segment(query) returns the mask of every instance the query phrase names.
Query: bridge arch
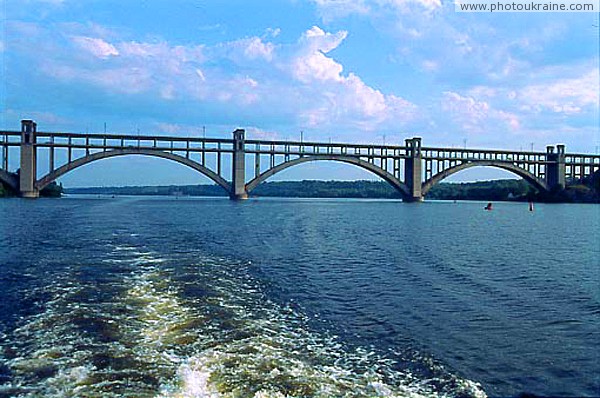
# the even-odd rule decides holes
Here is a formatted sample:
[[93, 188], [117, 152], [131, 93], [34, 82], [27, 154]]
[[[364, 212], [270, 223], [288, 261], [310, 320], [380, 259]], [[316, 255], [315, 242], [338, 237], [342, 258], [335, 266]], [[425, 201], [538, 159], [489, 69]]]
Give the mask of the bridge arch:
[[190, 159], [173, 153], [149, 149], [137, 148], [128, 148], [126, 149], [119, 149], [94, 153], [72, 161], [49, 173], [36, 182], [36, 189], [41, 190], [64, 174], [77, 168], [95, 161], [112, 157], [130, 155], [142, 155], [162, 158], [174, 161], [189, 167], [205, 175], [219, 185], [229, 193], [231, 189], [230, 183], [213, 171]]
[[447, 169], [433, 176], [428, 180], [423, 183], [422, 194], [424, 197], [432, 187], [444, 179], [460, 171], [473, 167], [496, 167], [516, 174], [521, 177], [531, 185], [543, 192], [548, 192], [549, 190], [547, 184], [528, 171], [518, 166], [511, 162], [488, 160], [484, 160], [480, 161], [473, 161], [462, 163]]
[[306, 162], [317, 161], [332, 161], [350, 164], [360, 167], [380, 177], [391, 185], [405, 198], [410, 197], [408, 188], [404, 183], [388, 172], [373, 164], [356, 157], [333, 155], [311, 155], [301, 157], [287, 161], [265, 171], [257, 176], [246, 184], [246, 190], [248, 194], [268, 178], [290, 167], [298, 165]]
[[10, 188], [16, 192], [18, 192], [19, 188], [18, 176], [14, 173], [11, 173], [2, 169], [0, 169], [0, 181]]

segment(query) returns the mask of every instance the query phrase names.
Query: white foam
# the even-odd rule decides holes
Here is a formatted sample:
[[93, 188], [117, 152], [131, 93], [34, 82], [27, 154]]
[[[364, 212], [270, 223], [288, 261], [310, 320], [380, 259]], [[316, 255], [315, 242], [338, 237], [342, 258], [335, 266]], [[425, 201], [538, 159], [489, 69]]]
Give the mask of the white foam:
[[218, 392], [215, 386], [211, 384], [209, 380], [211, 375], [209, 371], [205, 370], [196, 370], [192, 369], [187, 365], [182, 365], [178, 371], [178, 376], [181, 381], [181, 386], [175, 391], [169, 391], [166, 389], [157, 396], [159, 398], [220, 398], [221, 396]]
[[[289, 308], [283, 308], [265, 299], [260, 289], [249, 277], [240, 277], [221, 264], [206, 265], [205, 274], [194, 274], [194, 279], [210, 276], [211, 296], [190, 300], [182, 297], [168, 270], [158, 264], [168, 260], [138, 249], [131, 248], [117, 259], [133, 266], [121, 283], [123, 294], [109, 303], [79, 303], [69, 298], [86, 286], [69, 287], [54, 285], [55, 298], [47, 302], [47, 311], [28, 320], [14, 335], [35, 346], [29, 353], [13, 360], [11, 367], [25, 371], [45, 366], [51, 361], [59, 368], [55, 375], [30, 388], [33, 396], [55, 397], [66, 396], [104, 397], [107, 390], [122, 387], [128, 380], [110, 377], [118, 372], [109, 368], [100, 371], [91, 365], [91, 358], [99, 351], [110, 358], [130, 358], [133, 364], [143, 364], [141, 369], [124, 369], [123, 372], [141, 372], [158, 380], [161, 385], [157, 398], [210, 398], [231, 397], [278, 398], [307, 396], [307, 390], [313, 397], [435, 397], [440, 395], [427, 382], [393, 370], [392, 362], [369, 349], [349, 350], [337, 338], [315, 333], [303, 326], [303, 316]], [[100, 343], [82, 335], [70, 321], [72, 311], [84, 312], [91, 318], [98, 318], [118, 331], [118, 341]], [[460, 388], [478, 398], [486, 397], [479, 385], [468, 381], [461, 381]], [[137, 385], [130, 384], [131, 396], [135, 396]], [[151, 388], [140, 381], [140, 388]], [[219, 322], [229, 325], [220, 329]], [[207, 322], [196, 322], [205, 317]], [[260, 384], [263, 388], [259, 390], [254, 389]], [[144, 262], [147, 266], [135, 267]]]

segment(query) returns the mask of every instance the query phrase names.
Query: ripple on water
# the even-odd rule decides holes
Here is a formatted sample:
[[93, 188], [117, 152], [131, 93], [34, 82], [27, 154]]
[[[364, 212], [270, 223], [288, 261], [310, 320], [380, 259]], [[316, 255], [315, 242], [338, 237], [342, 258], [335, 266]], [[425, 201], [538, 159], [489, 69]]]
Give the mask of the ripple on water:
[[395, 361], [371, 350], [347, 347], [337, 338], [311, 330], [301, 312], [269, 301], [262, 292], [260, 286], [246, 273], [244, 264], [225, 259], [199, 258], [194, 261], [163, 257], [140, 248], [116, 245], [104, 261], [118, 265], [113, 281], [99, 286], [87, 279], [79, 280], [75, 269], [62, 280], [41, 289], [51, 296], [40, 313], [24, 319], [22, 323], [2, 339], [2, 362], [9, 376], [0, 389], [0, 395], [26, 397], [253, 397], [359, 397], [486, 396], [477, 384], [432, 367], [431, 379], [416, 378], [408, 369], [399, 369]]

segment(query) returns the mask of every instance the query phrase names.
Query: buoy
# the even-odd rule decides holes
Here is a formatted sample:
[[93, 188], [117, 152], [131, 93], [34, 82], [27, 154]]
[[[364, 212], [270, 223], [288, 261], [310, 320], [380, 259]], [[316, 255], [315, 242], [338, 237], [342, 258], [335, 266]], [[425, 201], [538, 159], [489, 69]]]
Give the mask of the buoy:
[[529, 211], [531, 212], [535, 211], [534, 210], [533, 202], [529, 202]]

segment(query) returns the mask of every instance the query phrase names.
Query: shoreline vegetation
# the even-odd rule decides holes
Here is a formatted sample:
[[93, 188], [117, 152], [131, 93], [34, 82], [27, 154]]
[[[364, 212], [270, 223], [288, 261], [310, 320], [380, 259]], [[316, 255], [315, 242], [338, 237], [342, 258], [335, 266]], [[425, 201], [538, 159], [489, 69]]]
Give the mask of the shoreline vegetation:
[[[540, 194], [523, 179], [511, 179], [458, 183], [440, 183], [433, 187], [427, 195], [425, 199], [444, 200], [524, 201], [576, 203], [600, 203], [600, 178], [597, 177], [575, 182], [562, 191], [550, 194]], [[251, 194], [256, 197], [294, 197], [317, 198], [350, 198], [401, 199], [400, 194], [385, 181], [334, 181], [304, 180], [302, 181], [282, 181], [266, 182], [257, 187]], [[86, 188], [70, 188], [63, 191], [68, 194], [131, 195], [205, 196], [226, 196], [227, 194], [220, 186], [206, 184], [205, 185], [104, 187]]]
[[[60, 198], [65, 191], [62, 184], [57, 184], [56, 182], [52, 182], [45, 188], [40, 191], [40, 197], [55, 198]], [[0, 198], [5, 198], [16, 197], [19, 195], [11, 189], [0, 182]]]
[[[440, 183], [433, 187], [427, 195], [425, 199], [442, 200], [521, 201], [568, 203], [600, 203], [600, 176], [593, 176], [583, 180], [573, 181], [565, 190], [548, 194], [541, 194], [522, 179], [510, 179], [457, 183]], [[386, 182], [362, 180], [354, 181], [337, 181], [304, 180], [300, 181], [282, 181], [266, 182], [257, 187], [251, 194], [255, 197], [293, 197], [316, 198], [362, 198], [385, 199], [401, 199], [400, 194]], [[206, 196], [227, 196], [226, 192], [220, 187], [214, 184], [192, 185], [101, 187], [73, 188], [63, 188], [62, 184], [53, 183], [40, 192], [40, 197], [59, 197], [64, 194], [113, 195]], [[0, 197], [13, 197], [17, 195], [0, 184]]]

